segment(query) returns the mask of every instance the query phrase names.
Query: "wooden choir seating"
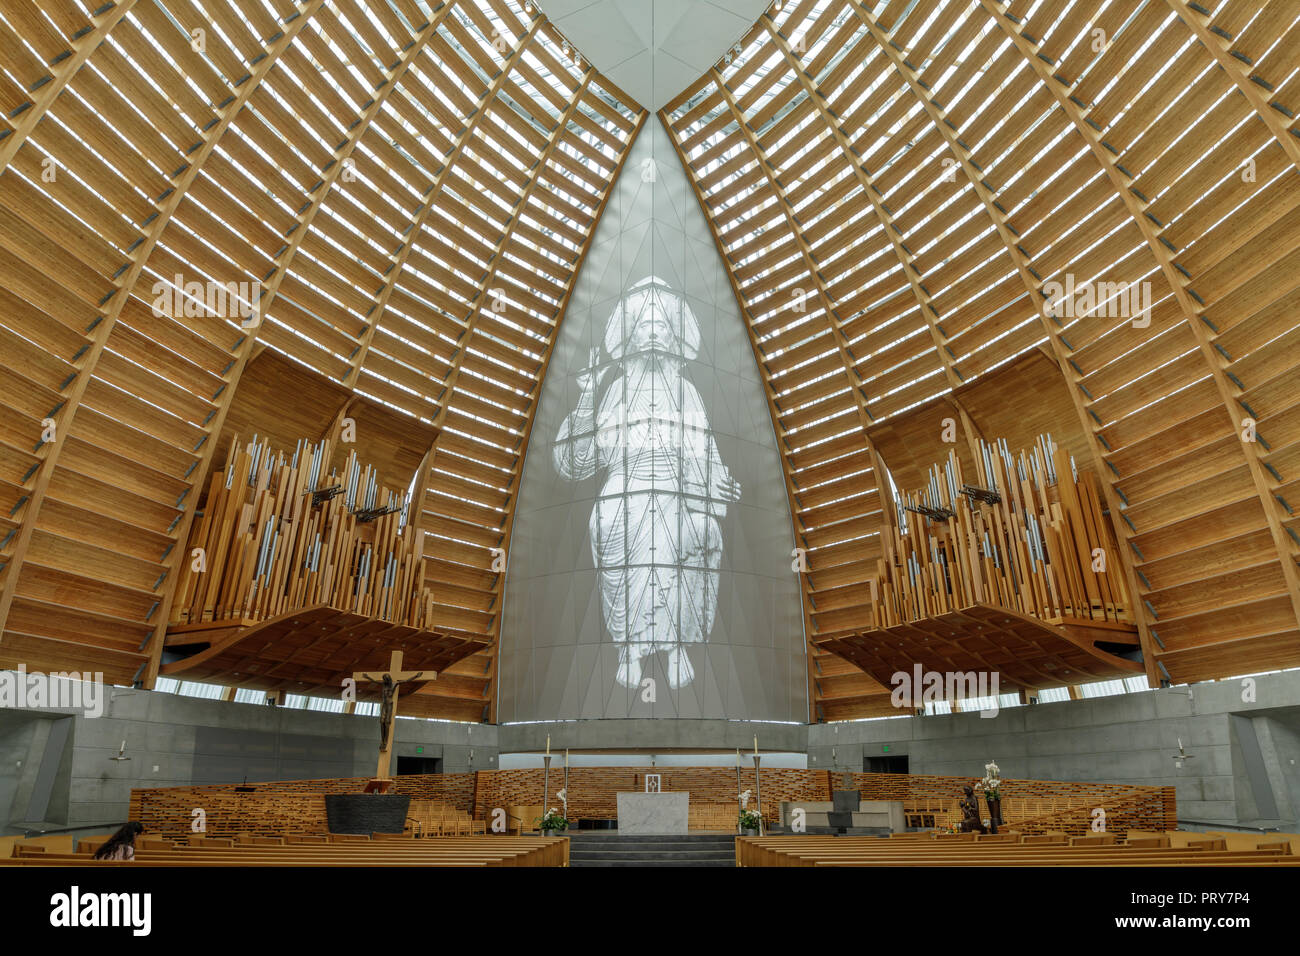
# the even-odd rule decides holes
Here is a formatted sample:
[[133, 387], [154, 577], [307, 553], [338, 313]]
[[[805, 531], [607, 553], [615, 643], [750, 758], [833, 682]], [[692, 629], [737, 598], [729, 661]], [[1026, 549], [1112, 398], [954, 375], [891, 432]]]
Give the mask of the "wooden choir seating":
[[568, 866], [569, 842], [566, 838], [513, 837], [504, 835], [462, 835], [426, 840], [398, 834], [352, 835], [288, 835], [281, 837], [240, 836], [229, 838], [192, 837], [186, 842], [138, 838], [135, 861], [95, 861], [92, 854], [110, 835], [82, 838], [75, 852], [63, 845], [53, 849], [38, 843], [16, 842], [12, 856], [0, 859], [0, 866], [313, 866], [328, 867], [361, 866], [479, 867], [494, 866], [559, 867]]
[[405, 832], [414, 837], [455, 836], [481, 834], [486, 834], [486, 821], [473, 819], [470, 814], [440, 801], [412, 799], [410, 803]]
[[689, 815], [688, 826], [690, 830], [735, 832], [738, 824], [738, 806], [734, 803], [698, 801], [692, 800], [688, 806]]
[[545, 811], [541, 805], [531, 805], [514, 803], [506, 806], [507, 822], [507, 832], [520, 834], [538, 831], [538, 821]]
[[[1003, 822], [1009, 826], [1036, 821], [1040, 818], [1052, 818], [1082, 811], [1088, 812], [1100, 805], [1095, 799], [1077, 798], [1039, 798], [1033, 799], [1003, 798], [1001, 807]], [[962, 821], [958, 798], [948, 799], [930, 798], [904, 802], [904, 817], [906, 826], [927, 829], [944, 829]], [[987, 818], [987, 807], [981, 804], [983, 815]]]
[[[738, 812], [735, 803], [692, 800], [689, 804], [689, 815], [688, 826], [690, 830], [735, 832]], [[539, 805], [508, 804], [506, 808], [507, 816], [507, 831], [514, 833], [533, 832], [537, 830], [537, 821], [544, 809]], [[571, 812], [570, 825], [575, 825], [576, 821]]]
[[897, 834], [889, 838], [872, 837], [792, 835], [736, 838], [736, 866], [799, 867], [828, 866], [1180, 866], [1300, 866], [1300, 855], [1295, 854], [1286, 835], [1233, 835], [1246, 839], [1229, 846], [1225, 837], [1200, 834], [1151, 834], [1135, 832], [1122, 838], [1115, 832], [1073, 837], [1066, 834], [1025, 835], [1012, 831], [991, 835], [972, 833], [952, 834], [930, 833]]

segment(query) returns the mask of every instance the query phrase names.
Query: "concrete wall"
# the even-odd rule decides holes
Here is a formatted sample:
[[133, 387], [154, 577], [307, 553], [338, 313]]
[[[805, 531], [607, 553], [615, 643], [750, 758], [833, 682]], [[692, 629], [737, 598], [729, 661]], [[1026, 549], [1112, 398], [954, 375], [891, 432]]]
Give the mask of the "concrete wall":
[[552, 752], [574, 749], [601, 751], [612, 753], [690, 751], [734, 752], [738, 748], [745, 754], [751, 753], [757, 735], [761, 751], [803, 752], [807, 745], [807, 726], [803, 724], [711, 719], [600, 719], [584, 721], [561, 721], [503, 725], [499, 728], [501, 753], [544, 752], [549, 734]]
[[46, 730], [43, 726], [49, 720], [41, 715], [3, 709], [0, 713], [0, 824], [26, 813], [37, 771], [39, 767]]
[[[1175, 786], [1180, 820], [1208, 824], [1295, 827], [1300, 790], [1300, 671], [1256, 677], [1253, 701], [1243, 699], [1249, 689], [1239, 681], [1223, 681], [1109, 697], [1008, 708], [989, 719], [975, 713], [815, 725], [809, 728], [809, 767], [862, 770], [868, 756], [908, 756], [910, 773], [982, 776], [984, 764], [994, 758], [1004, 777]], [[1252, 730], [1260, 754], [1261, 773], [1253, 773], [1248, 752]], [[1180, 740], [1193, 757], [1178, 770], [1173, 759]]]
[[[377, 718], [277, 708], [262, 704], [240, 704], [113, 687], [103, 716], [91, 719], [69, 711], [0, 710], [0, 829], [0, 833], [59, 827], [92, 827], [125, 821], [131, 788], [366, 775], [373, 774], [379, 738]], [[442, 771], [452, 773], [497, 767], [496, 726], [397, 719], [395, 755], [442, 758]], [[55, 784], [44, 819], [28, 819], [30, 795], [43, 763], [53, 761]], [[45, 730], [57, 715], [72, 722], [71, 731], [57, 753], [47, 753]], [[127, 761], [113, 760], [125, 739]]]
[[[994, 718], [963, 714], [811, 725], [751, 721], [616, 719], [491, 726], [398, 719], [396, 754], [442, 758], [444, 773], [497, 768], [500, 754], [539, 754], [550, 734], [552, 753], [567, 749], [609, 754], [750, 753], [756, 734], [763, 753], [806, 754], [809, 769], [864, 769], [868, 756], [907, 755], [912, 773], [979, 776], [992, 758], [1007, 777], [1175, 786], [1180, 819], [1189, 827], [1235, 826], [1300, 830], [1300, 671], [1257, 677], [1253, 689], [1228, 681], [1110, 697], [1004, 709]], [[105, 826], [124, 821], [131, 788], [370, 774], [379, 738], [376, 718], [222, 702], [112, 687], [103, 717], [90, 719], [69, 711], [0, 709], [0, 834], [35, 829]], [[1179, 770], [1172, 759], [1179, 737], [1192, 758]], [[129, 761], [112, 761], [124, 739]], [[45, 819], [28, 819], [38, 804]]]

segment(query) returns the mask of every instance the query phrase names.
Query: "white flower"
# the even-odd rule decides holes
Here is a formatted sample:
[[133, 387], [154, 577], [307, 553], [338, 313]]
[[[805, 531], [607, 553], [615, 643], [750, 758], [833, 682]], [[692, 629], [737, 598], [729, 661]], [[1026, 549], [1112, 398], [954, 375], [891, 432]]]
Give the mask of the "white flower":
[[567, 794], [566, 789], [562, 789], [555, 795], [563, 802], [567, 805]]
[[743, 791], [739, 797], [742, 809], [746, 807], [749, 799], [752, 793], [750, 790]]

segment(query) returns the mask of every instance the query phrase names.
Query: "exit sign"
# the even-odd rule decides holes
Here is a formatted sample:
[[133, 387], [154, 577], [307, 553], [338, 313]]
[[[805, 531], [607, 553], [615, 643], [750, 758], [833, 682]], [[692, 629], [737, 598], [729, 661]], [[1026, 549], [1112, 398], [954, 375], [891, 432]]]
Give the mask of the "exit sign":
[[883, 748], [883, 752], [887, 753], [890, 752], [890, 745], [884, 745]]
[[425, 751], [424, 750], [423, 746], [417, 746], [416, 748], [416, 752], [417, 754], [421, 754]]

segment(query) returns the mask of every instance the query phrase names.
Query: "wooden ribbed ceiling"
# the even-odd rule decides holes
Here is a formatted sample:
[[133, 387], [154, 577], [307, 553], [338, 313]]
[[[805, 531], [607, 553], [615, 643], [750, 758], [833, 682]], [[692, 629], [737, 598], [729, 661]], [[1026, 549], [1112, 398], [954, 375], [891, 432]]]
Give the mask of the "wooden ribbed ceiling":
[[[416, 485], [440, 627], [495, 638], [501, 575], [492, 572], [492, 548], [508, 546], [510, 513], [538, 388], [572, 284], [618, 168], [646, 114], [581, 61], [576, 62], [551, 24], [511, 0], [427, 2], [122, 0], [99, 7], [21, 0], [0, 10], [0, 107], [8, 122], [0, 132], [0, 258], [4, 392], [0, 524], [4, 565], [0, 665], [103, 671], [111, 681], [154, 680], [169, 604], [202, 483], [246, 368], [262, 349], [275, 350], [351, 395], [422, 421], [439, 436], [423, 457]], [[260, 281], [263, 322], [250, 332], [221, 317], [176, 320], [153, 314], [154, 283], [187, 280]], [[487, 719], [494, 666], [490, 647], [449, 669], [407, 712], [471, 720]], [[41, 440], [46, 418], [58, 424], [51, 440]]]
[[[1300, 179], [1300, 10], [1292, 0], [878, 0], [786, 0], [772, 5], [728, 57], [660, 112], [716, 237], [766, 382], [799, 545], [810, 555], [803, 604], [810, 637], [865, 627], [890, 470], [900, 487], [942, 453], [941, 419], [959, 422], [961, 453], [980, 436], [1023, 444], [1049, 430], [1101, 476], [1139, 612], [1148, 679], [1183, 682], [1300, 664]], [[507, 547], [522, 460], [555, 333], [603, 206], [646, 112], [578, 58], [548, 21], [513, 0], [122, 0], [108, 4], [14, 0], [0, 8], [0, 614], [0, 666], [103, 671], [112, 682], [153, 681], [172, 592], [203, 480], [215, 461], [245, 374], [260, 395], [281, 358], [339, 400], [322, 417], [394, 422], [393, 435], [428, 436], [415, 482], [441, 627], [483, 637], [486, 649], [449, 668], [406, 712], [467, 720], [490, 719], [502, 582], [492, 550]], [[154, 288], [175, 278], [262, 283], [262, 323], [156, 316]], [[1042, 288], [1069, 273], [1082, 281], [1151, 283], [1151, 325], [1097, 315], [1053, 318]], [[888, 709], [877, 683], [844, 659], [810, 650], [813, 720], [865, 716]]]
[[[880, 554], [884, 472], [919, 459], [938, 460], [941, 415], [960, 422], [966, 443], [981, 435], [1024, 447], [1045, 424], [1101, 473], [1139, 606], [1148, 678], [1184, 682], [1300, 664], [1300, 512], [1300, 214], [1300, 127], [1300, 7], [1284, 0], [1218, 3], [1021, 0], [806, 0], [773, 5], [729, 56], [661, 112], [699, 194], [747, 321], [768, 392], [791, 495], [797, 544], [807, 549], [806, 628], [814, 637], [870, 625], [868, 578]], [[1053, 319], [1042, 287], [1068, 273], [1082, 282], [1150, 283], [1154, 308], [1149, 327], [1097, 314]], [[814, 720], [890, 712], [879, 686], [845, 661], [812, 650]], [[1053, 366], [1049, 380], [1029, 371], [1036, 351]], [[1246, 418], [1256, 421], [1258, 441], [1241, 441]], [[1025, 387], [1006, 388], [1008, 368]]]

